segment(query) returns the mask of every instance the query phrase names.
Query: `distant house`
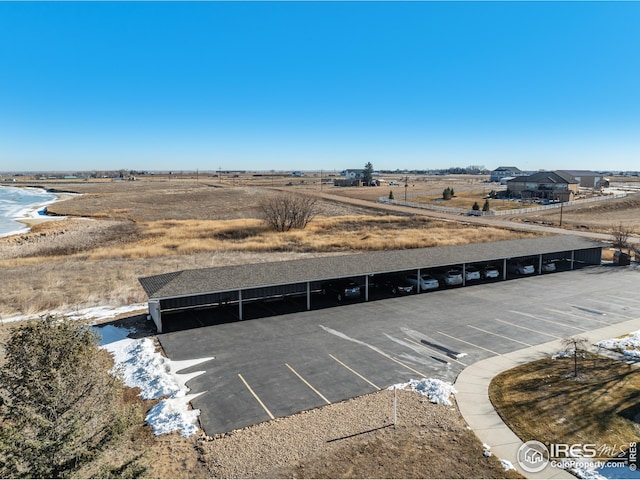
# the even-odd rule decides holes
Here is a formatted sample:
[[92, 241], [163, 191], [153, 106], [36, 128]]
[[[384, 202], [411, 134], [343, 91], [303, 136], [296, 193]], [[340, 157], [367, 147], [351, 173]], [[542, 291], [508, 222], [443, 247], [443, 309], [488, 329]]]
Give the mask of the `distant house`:
[[526, 174], [516, 167], [506, 166], [502, 166], [490, 172], [490, 182], [500, 182], [501, 179], [505, 177], [515, 177], [524, 175]]
[[363, 169], [348, 169], [344, 171], [344, 173], [345, 179], [349, 180], [362, 179], [364, 178], [365, 170]]
[[570, 175], [557, 171], [552, 172], [548, 171], [544, 171], [525, 176], [520, 176], [508, 181], [507, 182], [507, 188], [511, 195], [517, 198], [536, 200], [567, 201], [572, 200], [579, 187], [578, 182]]
[[580, 187], [585, 188], [598, 189], [608, 187], [609, 182], [603, 175], [596, 172], [585, 170], [559, 170], [558, 172], [571, 176], [577, 181]]

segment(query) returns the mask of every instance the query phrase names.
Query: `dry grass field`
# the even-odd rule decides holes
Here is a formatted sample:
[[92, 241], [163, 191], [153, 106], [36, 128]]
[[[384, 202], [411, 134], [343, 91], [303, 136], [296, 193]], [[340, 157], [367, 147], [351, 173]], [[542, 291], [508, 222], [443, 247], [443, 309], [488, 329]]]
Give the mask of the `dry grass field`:
[[234, 264], [284, 260], [302, 257], [387, 249], [401, 249], [529, 237], [533, 235], [494, 227], [474, 227], [454, 222], [445, 222], [418, 216], [392, 215], [379, 209], [372, 203], [370, 208], [325, 200], [318, 200], [318, 215], [305, 229], [281, 233], [270, 231], [258, 217], [258, 203], [263, 196], [278, 194], [274, 190], [251, 186], [211, 186], [201, 181], [154, 181], [82, 182], [45, 186], [82, 193], [48, 207], [51, 213], [67, 216], [66, 220], [53, 221], [34, 224], [30, 233], [0, 239], [0, 266], [6, 274], [0, 290], [5, 301], [0, 304], [0, 315], [5, 317], [23, 313], [34, 314], [57, 310], [71, 310], [96, 305], [118, 305], [142, 302], [146, 300], [137, 278], [177, 270]]

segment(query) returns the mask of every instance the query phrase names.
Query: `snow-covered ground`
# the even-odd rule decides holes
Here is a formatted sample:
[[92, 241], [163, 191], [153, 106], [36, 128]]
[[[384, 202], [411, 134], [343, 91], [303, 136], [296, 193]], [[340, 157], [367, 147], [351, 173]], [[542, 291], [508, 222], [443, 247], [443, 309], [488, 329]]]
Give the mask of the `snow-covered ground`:
[[599, 347], [619, 352], [630, 357], [640, 358], [640, 330], [618, 338], [609, 339], [598, 342], [595, 345]]
[[111, 325], [95, 328], [102, 338], [101, 346], [113, 355], [115, 364], [112, 373], [120, 377], [125, 385], [139, 388], [143, 399], [163, 399], [148, 412], [146, 419], [156, 435], [166, 434], [175, 431], [180, 431], [183, 436], [189, 436], [197, 432], [197, 417], [201, 411], [188, 408], [190, 401], [202, 393], [190, 394], [186, 382], [205, 372], [199, 371], [188, 374], [181, 374], [177, 372], [214, 359], [212, 357], [183, 361], [171, 361], [156, 351], [156, 345], [151, 338], [132, 339], [128, 337], [129, 330]]
[[413, 380], [413, 379], [406, 383], [397, 384], [389, 387], [389, 390], [398, 389], [404, 390], [407, 389], [425, 395], [431, 403], [442, 404], [448, 406], [453, 405], [449, 398], [456, 392], [452, 384], [438, 379], [428, 378], [424, 378], [420, 380]]
[[[52, 311], [50, 314], [74, 320], [84, 320], [91, 321], [96, 323], [102, 321], [112, 319], [122, 314], [148, 310], [147, 303], [140, 303], [117, 307], [111, 306], [103, 306], [91, 307], [64, 312], [58, 311]], [[2, 322], [6, 323], [11, 322], [26, 321], [32, 319], [36, 319], [40, 316], [31, 314], [23, 314], [10, 317], [2, 318]]]

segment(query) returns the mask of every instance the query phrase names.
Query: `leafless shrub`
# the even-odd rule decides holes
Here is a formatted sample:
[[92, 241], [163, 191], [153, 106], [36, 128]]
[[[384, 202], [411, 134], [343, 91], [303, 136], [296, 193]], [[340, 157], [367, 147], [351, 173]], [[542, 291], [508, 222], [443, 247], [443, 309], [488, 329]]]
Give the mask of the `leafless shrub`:
[[629, 243], [629, 238], [634, 232], [633, 228], [626, 227], [621, 223], [614, 230], [613, 235], [614, 237], [613, 246], [622, 252], [624, 249], [628, 249], [631, 254], [631, 247]]
[[578, 357], [581, 353], [585, 352], [589, 342], [587, 338], [578, 336], [574, 336], [562, 340], [562, 344], [565, 349], [569, 352], [571, 352], [574, 360], [574, 378], [578, 378]]
[[286, 232], [292, 229], [304, 229], [317, 213], [317, 198], [307, 195], [288, 193], [283, 193], [272, 197], [264, 198], [259, 204], [259, 208], [262, 214], [263, 219], [270, 227], [279, 232]]

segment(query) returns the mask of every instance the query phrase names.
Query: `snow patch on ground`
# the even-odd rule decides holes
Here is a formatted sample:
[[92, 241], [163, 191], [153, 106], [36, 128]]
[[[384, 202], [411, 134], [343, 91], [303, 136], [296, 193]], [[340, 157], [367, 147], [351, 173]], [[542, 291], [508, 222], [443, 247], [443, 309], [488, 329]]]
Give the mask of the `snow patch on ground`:
[[424, 378], [420, 380], [413, 380], [413, 379], [406, 383], [393, 385], [387, 389], [391, 390], [395, 388], [404, 390], [406, 389], [417, 392], [427, 397], [431, 403], [441, 404], [447, 406], [453, 405], [449, 398], [457, 392], [452, 384], [438, 379], [428, 378]]
[[607, 480], [607, 477], [603, 476], [595, 469], [581, 468], [573, 467], [575, 468], [568, 469], [568, 471], [577, 477], [581, 479], [594, 480]]
[[515, 470], [515, 468], [512, 463], [508, 460], [502, 459], [500, 459], [501, 464], [505, 471], [514, 470]]
[[572, 358], [574, 354], [574, 350], [564, 350], [552, 355], [551, 359], [554, 360], [561, 358]]
[[196, 422], [200, 411], [189, 409], [189, 402], [201, 394], [187, 394], [190, 389], [185, 385], [188, 381], [205, 372], [199, 371], [183, 375], [178, 372], [213, 359], [213, 357], [182, 361], [171, 361], [157, 352], [154, 341], [149, 338], [134, 339], [128, 337], [130, 330], [110, 325], [95, 328], [102, 338], [101, 347], [113, 354], [115, 364], [112, 373], [119, 376], [127, 386], [140, 389], [140, 396], [145, 399], [157, 399], [166, 397], [148, 412], [146, 420], [152, 427], [155, 435], [160, 435], [179, 430], [183, 436], [189, 436], [197, 431]]
[[[114, 318], [122, 314], [148, 309], [146, 302], [117, 307], [107, 306], [90, 307], [83, 309], [79, 309], [72, 312], [51, 311], [52, 315], [66, 318], [72, 320], [92, 320], [97, 322]], [[41, 315], [25, 314], [9, 317], [1, 319], [7, 323], [12, 322], [25, 321], [39, 318]]]
[[596, 343], [595, 346], [615, 351], [634, 358], [640, 358], [640, 330], [639, 330], [619, 338], [615, 338], [601, 341]]
[[491, 447], [488, 444], [484, 443], [483, 444], [483, 456], [487, 457], [491, 457], [493, 455], [491, 451]]

